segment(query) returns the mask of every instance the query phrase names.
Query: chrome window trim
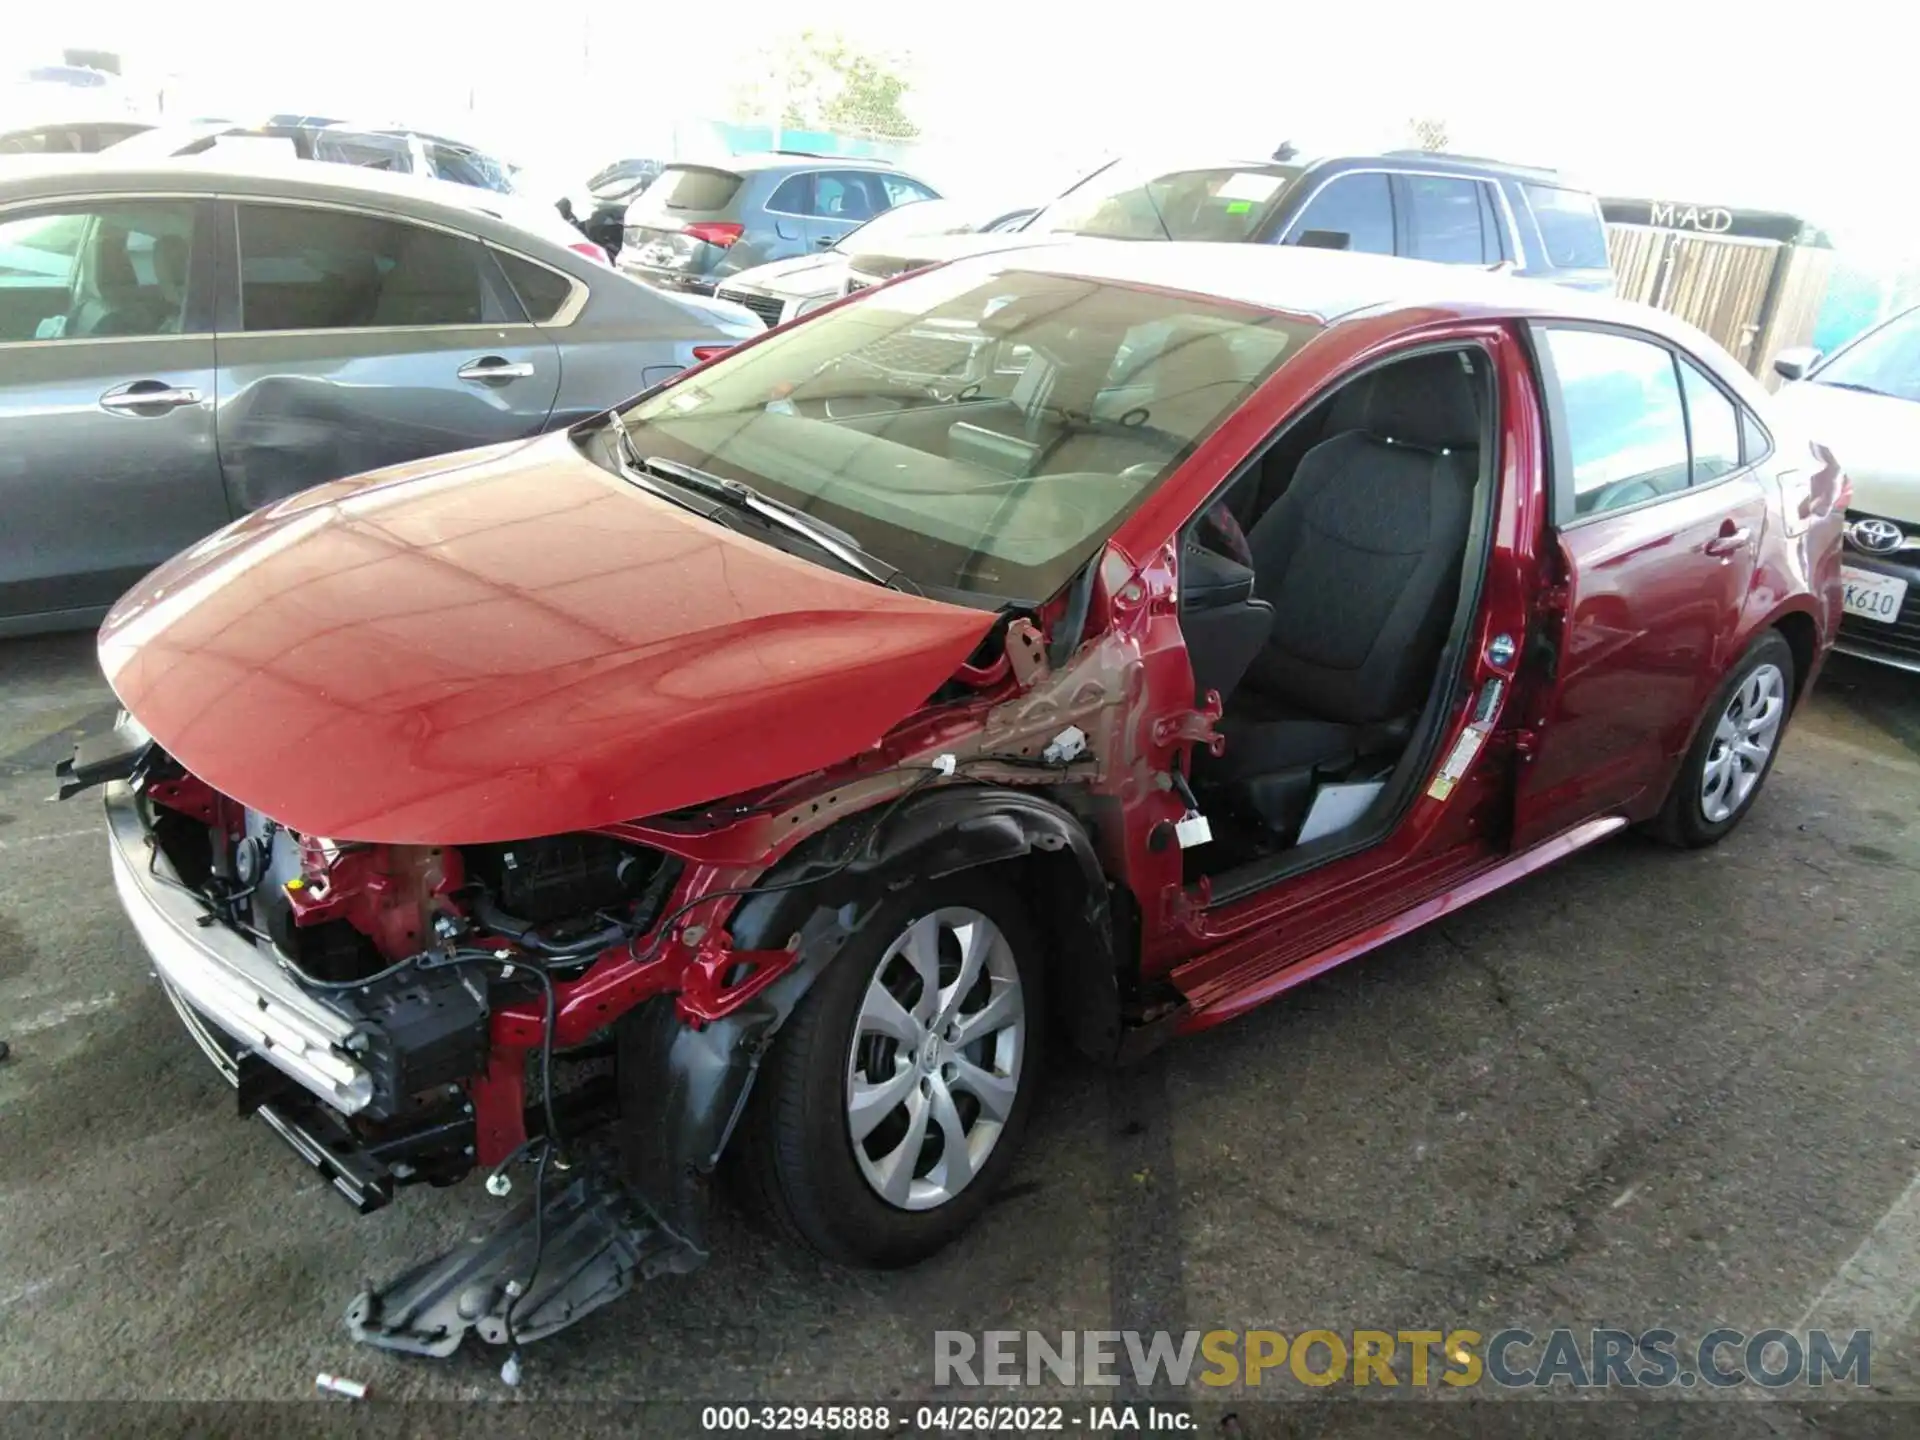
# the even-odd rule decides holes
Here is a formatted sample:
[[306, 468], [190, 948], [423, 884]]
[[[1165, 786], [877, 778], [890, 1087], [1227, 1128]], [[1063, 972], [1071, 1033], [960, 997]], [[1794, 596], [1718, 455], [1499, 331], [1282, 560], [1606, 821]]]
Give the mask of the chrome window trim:
[[297, 208], [313, 208], [333, 210], [419, 226], [483, 244], [488, 243], [475, 232], [458, 228], [445, 222], [380, 208], [372, 205], [330, 199], [256, 195], [222, 191], [212, 197], [230, 201], [236, 204], [258, 204]]
[[[0, 340], [0, 351], [46, 347], [50, 345], [65, 347], [80, 345], [120, 344], [165, 341], [201, 340], [210, 342], [218, 338], [214, 331], [196, 331], [174, 334], [103, 336], [52, 337], [21, 340]], [[210, 360], [205, 368], [213, 368]]]
[[[1491, 187], [1495, 194], [1513, 252], [1512, 259], [1517, 269], [1527, 269], [1527, 254], [1521, 240], [1516, 218], [1504, 187], [1498, 180], [1482, 175], [1427, 169], [1411, 170], [1385, 166], [1367, 166], [1342, 169], [1318, 182], [1306, 197], [1286, 226], [1271, 243], [1285, 245], [1319, 194], [1332, 184], [1345, 177], [1364, 174], [1378, 174], [1388, 177], [1421, 177], [1464, 181]], [[1412, 256], [1401, 256], [1396, 250], [1396, 258], [1419, 258]]]
[[529, 321], [504, 323], [446, 324], [410, 326], [371, 326], [229, 331], [220, 332], [217, 338], [226, 343], [236, 342], [255, 337], [323, 336], [370, 334], [481, 332], [499, 335], [509, 331], [527, 331], [537, 335], [543, 328]]

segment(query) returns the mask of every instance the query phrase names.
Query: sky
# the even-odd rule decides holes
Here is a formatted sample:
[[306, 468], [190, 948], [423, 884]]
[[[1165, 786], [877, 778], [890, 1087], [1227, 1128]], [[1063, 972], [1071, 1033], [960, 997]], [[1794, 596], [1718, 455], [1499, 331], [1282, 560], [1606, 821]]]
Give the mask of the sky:
[[1054, 0], [970, 0], [963, 6], [885, 5], [869, 0], [728, 0], [725, 26], [665, 24], [594, 0], [543, 0], [539, 7], [486, 1], [336, 0], [269, 24], [265, 0], [198, 0], [190, 26], [148, 0], [97, 0], [67, 16], [48, 6], [9, 19], [0, 57], [25, 63], [66, 43], [118, 46], [140, 77], [169, 76], [169, 94], [188, 107], [227, 112], [310, 107], [455, 129], [522, 159], [572, 166], [673, 142], [676, 120], [719, 115], [769, 37], [808, 24], [899, 55], [915, 85], [910, 107], [924, 130], [927, 177], [957, 192], [1048, 186], [1117, 151], [1215, 145], [1265, 154], [1286, 137], [1311, 150], [1403, 144], [1414, 116], [1444, 119], [1453, 149], [1562, 168], [1602, 192], [1794, 210], [1836, 232], [1844, 247], [1872, 258], [1920, 255], [1920, 201], [1893, 146], [1909, 125], [1919, 20], [1865, 0], [1823, 0], [1816, 6], [1629, 0], [1577, 10], [1498, 0], [1446, 7], [1397, 1], [1257, 7], [1233, 0], [1185, 0], [1177, 6], [1064, 4]]

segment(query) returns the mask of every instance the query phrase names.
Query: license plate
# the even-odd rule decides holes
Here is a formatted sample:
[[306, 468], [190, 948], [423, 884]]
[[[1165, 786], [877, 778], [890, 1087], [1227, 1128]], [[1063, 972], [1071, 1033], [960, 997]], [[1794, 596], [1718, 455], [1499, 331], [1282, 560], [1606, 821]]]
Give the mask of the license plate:
[[1904, 578], [1843, 566], [1843, 607], [1846, 613], [1882, 623], [1892, 623], [1899, 614], [1908, 583]]

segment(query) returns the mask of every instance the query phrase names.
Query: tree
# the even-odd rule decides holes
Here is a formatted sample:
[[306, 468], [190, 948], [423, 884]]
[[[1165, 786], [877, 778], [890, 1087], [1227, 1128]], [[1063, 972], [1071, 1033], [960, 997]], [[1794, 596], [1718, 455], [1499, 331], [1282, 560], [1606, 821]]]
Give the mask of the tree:
[[890, 57], [859, 48], [838, 35], [807, 31], [780, 39], [748, 63], [756, 76], [737, 90], [733, 107], [739, 119], [777, 121], [784, 128], [825, 130], [900, 141], [917, 136], [918, 128], [903, 107], [912, 85]]
[[1446, 152], [1449, 143], [1447, 122], [1443, 119], [1434, 117], [1412, 118], [1408, 123], [1409, 132], [1416, 148], [1431, 153]]

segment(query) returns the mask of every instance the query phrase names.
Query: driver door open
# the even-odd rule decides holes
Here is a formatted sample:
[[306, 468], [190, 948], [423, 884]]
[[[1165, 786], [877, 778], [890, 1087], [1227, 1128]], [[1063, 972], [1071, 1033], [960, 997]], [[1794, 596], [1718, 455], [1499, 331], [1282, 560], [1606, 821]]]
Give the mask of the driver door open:
[[[1542, 471], [1541, 433], [1536, 391], [1516, 338], [1499, 327], [1478, 327], [1396, 358], [1470, 355], [1485, 402], [1473, 509], [1426, 700], [1378, 769], [1380, 785], [1347, 823], [1305, 843], [1285, 843], [1234, 864], [1217, 857], [1190, 869], [1181, 959], [1168, 976], [1193, 1011], [1222, 1019], [1448, 908], [1450, 897], [1499, 867], [1510, 855], [1508, 825], [1514, 792], [1512, 697], [1529, 597]], [[1183, 542], [1182, 623], [1198, 682], [1234, 676], [1261, 643], [1261, 582], [1257, 567], [1210, 555], [1195, 558]], [[1346, 426], [1336, 388], [1293, 417], [1212, 502], [1234, 509], [1233, 485], [1252, 484], [1266, 491], [1247, 512], [1257, 536], [1260, 516], [1297, 476], [1260, 473], [1269, 456], [1285, 471]]]

